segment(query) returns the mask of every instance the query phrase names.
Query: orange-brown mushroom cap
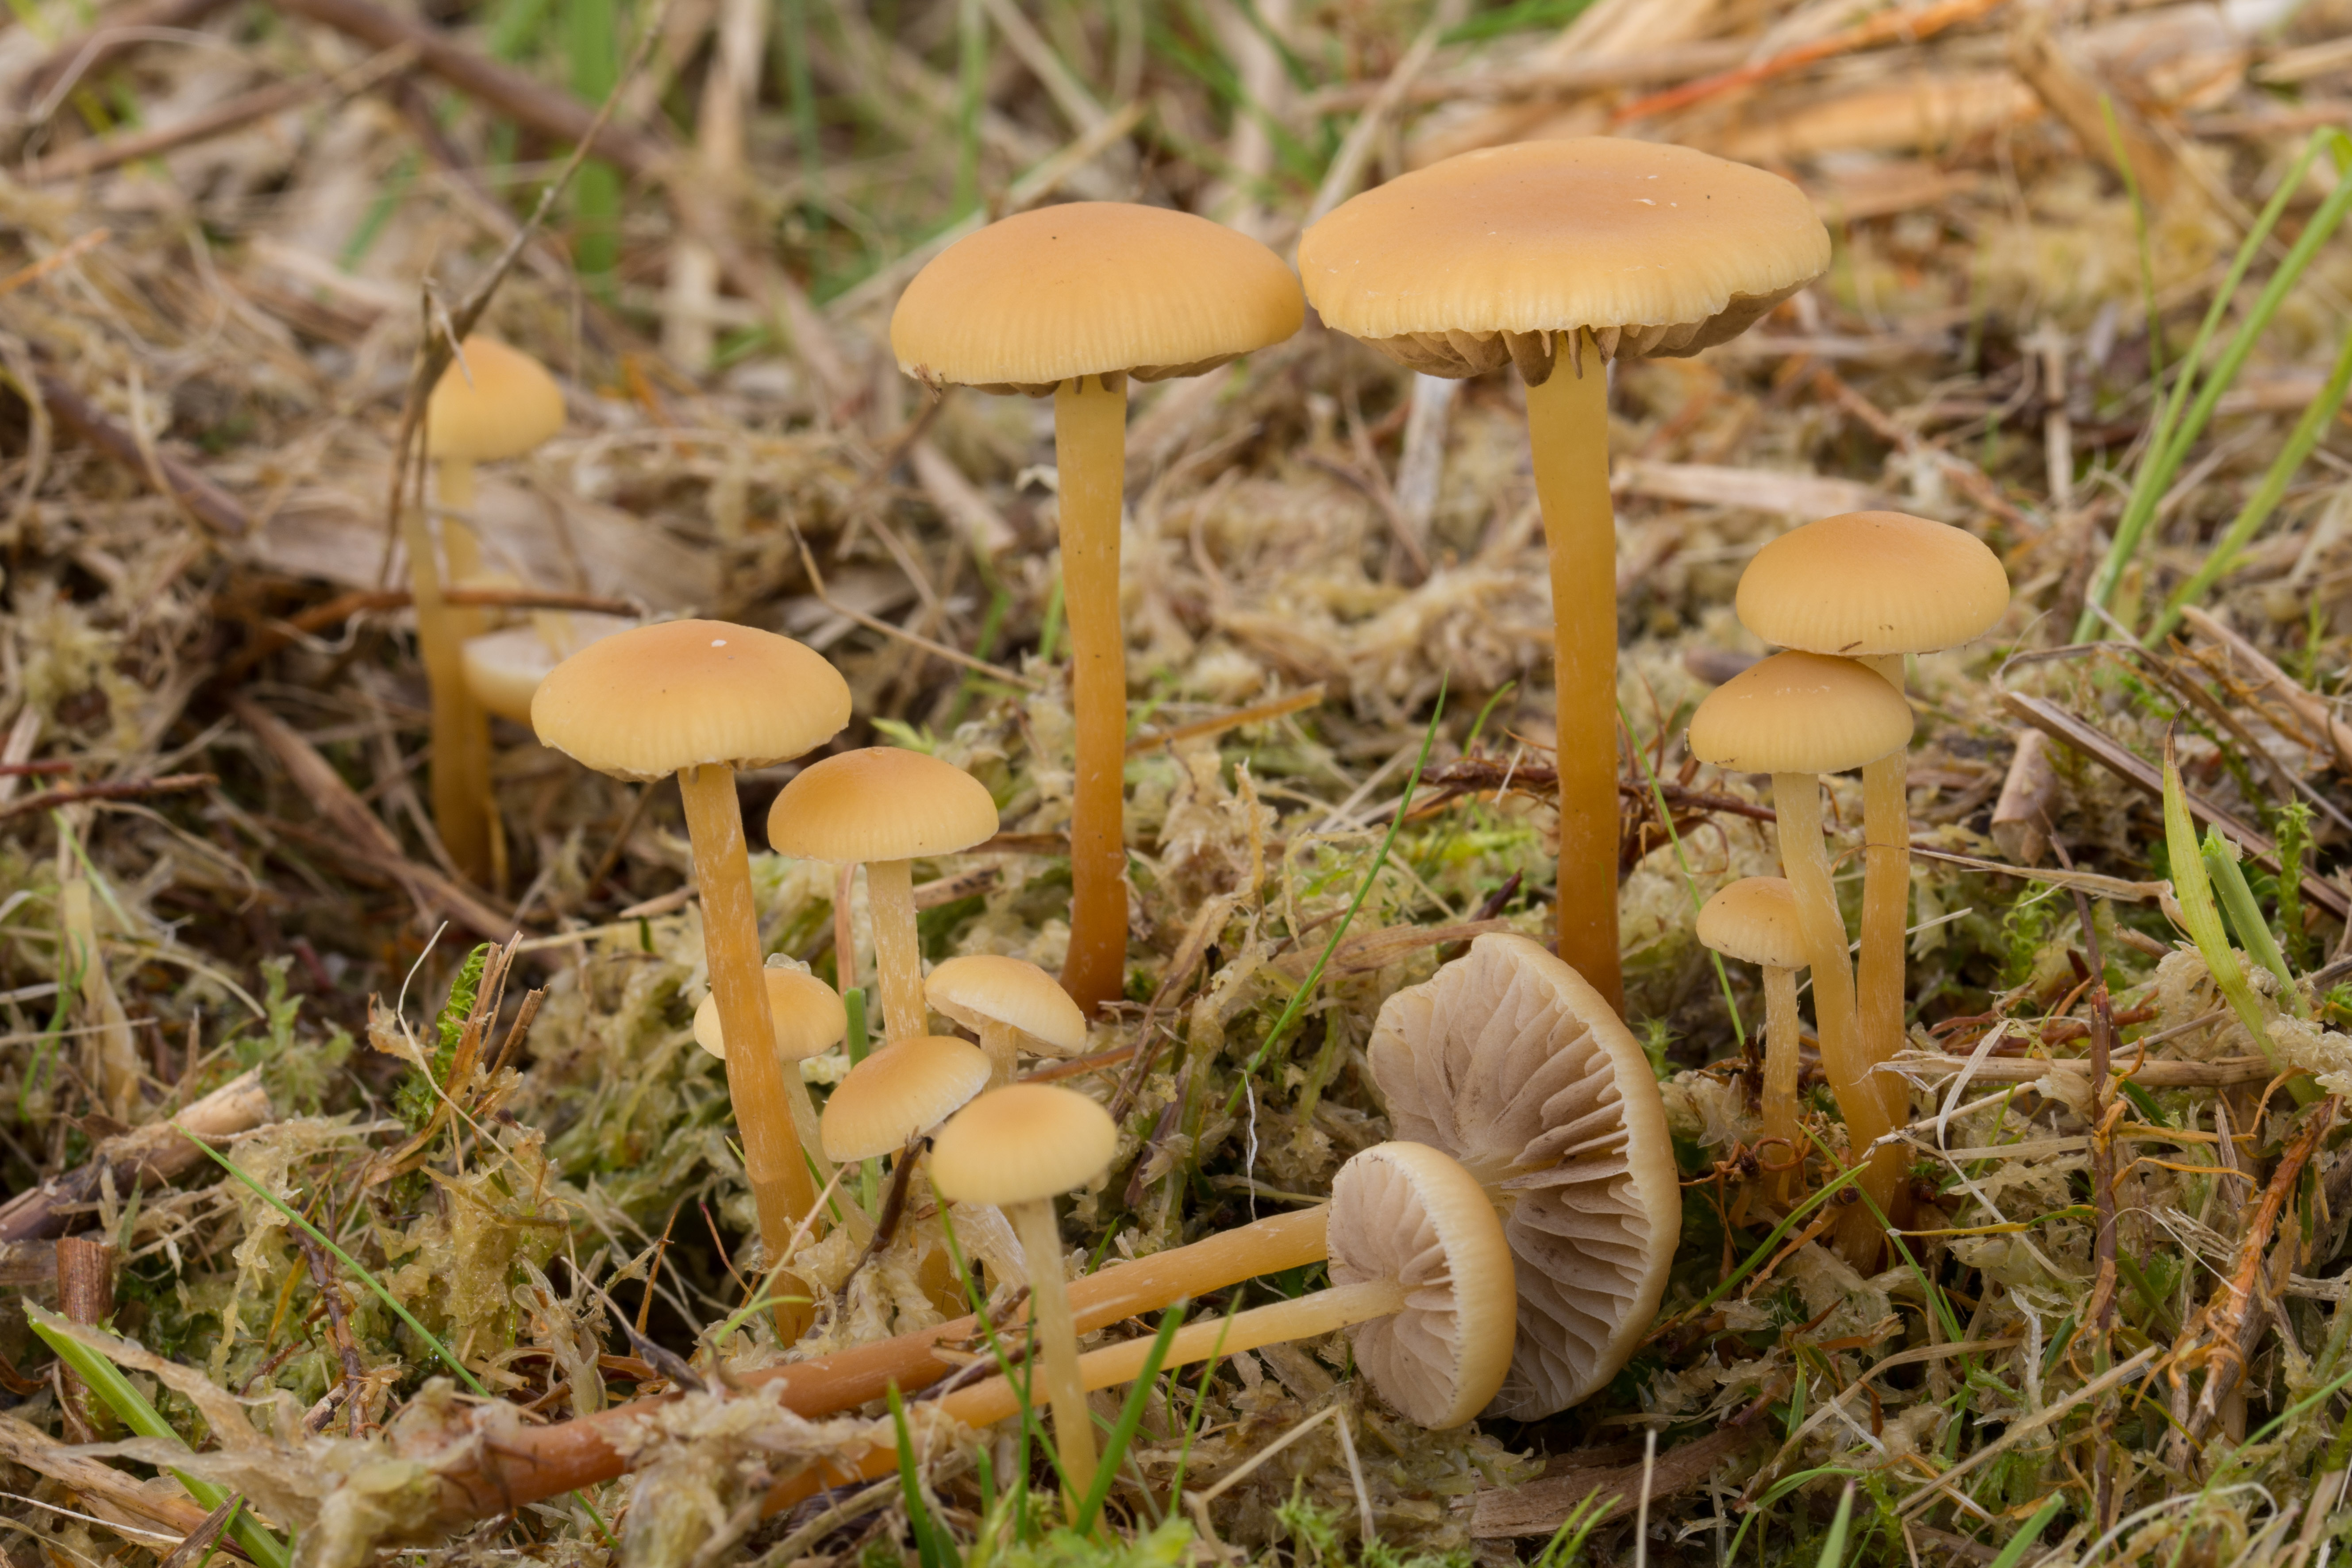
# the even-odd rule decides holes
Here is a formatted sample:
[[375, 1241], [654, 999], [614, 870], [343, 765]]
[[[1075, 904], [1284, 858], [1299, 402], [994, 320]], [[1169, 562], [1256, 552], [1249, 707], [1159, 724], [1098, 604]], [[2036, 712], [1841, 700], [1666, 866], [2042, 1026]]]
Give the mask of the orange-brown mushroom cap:
[[1766, 967], [1794, 970], [1809, 967], [1811, 962], [1792, 890], [1785, 878], [1750, 877], [1729, 883], [1706, 900], [1696, 921], [1696, 935], [1704, 945], [1728, 957]]
[[1854, 660], [1790, 650], [1765, 658], [1709, 693], [1692, 717], [1688, 733], [1689, 750], [1698, 760], [1737, 771], [1770, 773], [1828, 773], [1860, 768], [1908, 744], [1915, 721], [1907, 700], [1887, 681]]
[[1771, 645], [1854, 658], [1930, 652], [1969, 643], [1997, 624], [2010, 604], [2011, 585], [1999, 556], [1964, 529], [1899, 512], [1878, 510], [1835, 515], [1801, 526], [1767, 543], [1751, 561], [1737, 586], [1736, 607], [1743, 626]]
[[804, 768], [780, 792], [771, 809], [768, 826], [772, 847], [779, 854], [840, 864], [897, 861], [961, 852], [994, 836], [998, 826], [997, 808], [986, 787], [966, 772], [929, 753], [895, 747], [877, 747], [837, 753]]
[[561, 388], [537, 360], [496, 340], [477, 334], [465, 340], [462, 354], [447, 366], [429, 397], [426, 411], [426, 451], [436, 461], [495, 461], [524, 455], [559, 433], [565, 420], [565, 408]]
[[971, 1044], [945, 1037], [913, 1037], [885, 1047], [864, 1058], [830, 1093], [820, 1121], [824, 1154], [838, 1163], [874, 1158], [899, 1151], [912, 1139], [933, 1129], [977, 1095], [988, 1080], [989, 1065], [985, 1055]]

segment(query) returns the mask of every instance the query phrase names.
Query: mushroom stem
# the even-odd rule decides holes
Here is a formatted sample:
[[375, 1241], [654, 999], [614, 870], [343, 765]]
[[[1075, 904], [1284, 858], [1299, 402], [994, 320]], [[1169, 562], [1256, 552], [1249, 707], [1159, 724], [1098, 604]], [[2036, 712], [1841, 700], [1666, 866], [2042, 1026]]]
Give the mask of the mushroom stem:
[[1780, 1147], [1773, 1152], [1773, 1163], [1790, 1162], [1790, 1168], [1776, 1173], [1771, 1186], [1775, 1197], [1785, 1205], [1801, 1187], [1801, 1168], [1795, 1163], [1800, 1150], [1797, 1098], [1801, 1062], [1801, 1026], [1794, 969], [1768, 965], [1763, 967], [1766, 1004], [1766, 1045], [1761, 1101], [1761, 1125], [1764, 1141], [1778, 1141]]
[[[1865, 869], [1857, 983], [1857, 1005], [1863, 1044], [1873, 1064], [1893, 1059], [1903, 1043], [1906, 978], [1905, 934], [1908, 900], [1908, 848], [1907, 747], [1864, 767]], [[1886, 1075], [1874, 1075], [1891, 1120], [1906, 1117], [1906, 1095], [1899, 1081]], [[1859, 658], [1901, 691], [1905, 683], [1905, 658], [1899, 654]]]
[[404, 510], [403, 540], [408, 557], [421, 661], [426, 673], [431, 705], [430, 733], [433, 753], [430, 784], [434, 825], [456, 866], [468, 878], [486, 881], [491, 871], [487, 809], [488, 787], [477, 788], [467, 761], [474, 742], [468, 738], [487, 725], [465, 679], [457, 614], [446, 603], [433, 539], [421, 509]]
[[1127, 400], [1124, 374], [1082, 376], [1057, 385], [1055, 406], [1063, 591], [1072, 657], [1071, 689], [1076, 730], [1076, 770], [1070, 832], [1072, 879], [1070, 937], [1061, 984], [1089, 1018], [1100, 1005], [1123, 993], [1128, 920], [1123, 812], [1127, 705], [1124, 637], [1120, 621], [1119, 557]]
[[[723, 1038], [742, 1042], [771, 1042], [775, 1037], [762, 962], [741, 816], [731, 767], [711, 763], [682, 771], [678, 776], [700, 898], [708, 965]], [[777, 1052], [747, 1047], [726, 1054], [727, 1080], [744, 1152], [746, 1176], [754, 1196], [766, 1256], [771, 1262], [782, 1256], [798, 1222], [814, 1207], [815, 1194], [794, 1122], [793, 1107]]]
[[[1160, 1363], [1162, 1371], [1272, 1344], [1312, 1338], [1402, 1310], [1407, 1292], [1398, 1280], [1382, 1279], [1330, 1288], [1306, 1297], [1272, 1303], [1230, 1317], [1208, 1317], [1183, 1326], [1173, 1337]], [[877, 1447], [846, 1466], [825, 1460], [770, 1493], [765, 1507], [772, 1513], [827, 1487], [887, 1474], [897, 1462], [896, 1448]], [[1001, 1375], [945, 1395], [936, 1403], [940, 1413], [971, 1427], [984, 1426], [1015, 1415], [1021, 1408], [1021, 1391]], [[1076, 1357], [1071, 1372], [1083, 1390], [1091, 1391], [1135, 1380], [1143, 1370], [1155, 1336], [1143, 1335]]]
[[1580, 331], [1576, 343], [1560, 342], [1549, 377], [1527, 388], [1528, 424], [1538, 495], [1545, 524], [1554, 622], [1559, 845], [1557, 880], [1558, 952], [1616, 1009], [1623, 1007], [1618, 932], [1619, 807], [1616, 695], [1617, 634], [1614, 520], [1608, 482], [1607, 368], [1589, 333]]
[[866, 869], [869, 907], [886, 1043], [893, 1043], [929, 1033], [910, 861], [869, 861]]
[[[478, 535], [469, 520], [476, 503], [476, 465], [469, 460], [444, 459], [437, 466], [437, 494], [442, 512], [440, 531], [443, 560], [449, 585], [473, 585], [482, 575], [483, 565]], [[462, 723], [461, 746], [449, 762], [456, 784], [477, 804], [486, 834], [496, 834], [495, 800], [491, 782], [491, 752], [487, 711], [468, 692]], [[452, 606], [447, 609], [448, 623], [458, 646], [488, 630], [486, 613], [477, 608]], [[484, 851], [483, 868], [494, 868], [501, 847], [490, 842]], [[486, 873], [467, 867], [467, 874], [478, 879]], [[451, 852], [463, 868], [467, 864], [452, 844]], [[442, 756], [436, 739], [436, 758]]]
[[[1859, 1156], [1893, 1128], [1883, 1100], [1871, 1079], [1871, 1063], [1860, 1042], [1846, 931], [1836, 903], [1822, 828], [1819, 776], [1807, 773], [1772, 774], [1778, 837], [1784, 871], [1796, 901], [1809, 958], [1823, 1068], [1847, 1125], [1851, 1149]], [[1899, 1152], [1890, 1148], [1870, 1154], [1871, 1166], [1862, 1186], [1889, 1218], [1900, 1169]], [[1840, 1226], [1840, 1240], [1855, 1268], [1874, 1261], [1877, 1246], [1875, 1222], [1866, 1210], [1857, 1209], [1860, 1219]]]
[[1067, 1507], [1072, 1514], [1092, 1487], [1097, 1463], [1092, 1423], [1080, 1373], [1076, 1330], [1063, 1268], [1062, 1242], [1051, 1199], [1011, 1205], [1004, 1211], [1022, 1245], [1030, 1282], [1035, 1343], [1052, 1410]]
[[984, 1017], [979, 1026], [979, 1043], [991, 1062], [991, 1074], [987, 1087], [992, 1089], [1001, 1087], [1011, 1081], [1017, 1067], [1017, 1044], [1021, 1032], [1015, 1025]]

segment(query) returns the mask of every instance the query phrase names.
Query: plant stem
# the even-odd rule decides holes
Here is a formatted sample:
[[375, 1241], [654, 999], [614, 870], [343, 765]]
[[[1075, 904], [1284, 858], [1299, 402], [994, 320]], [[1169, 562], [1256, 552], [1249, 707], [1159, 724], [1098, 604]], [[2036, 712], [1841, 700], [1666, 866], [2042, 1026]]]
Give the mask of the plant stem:
[[[1856, 987], [1860, 1037], [1870, 1064], [1892, 1060], [1903, 1044], [1906, 984], [1906, 931], [1909, 882], [1907, 746], [1864, 767], [1865, 869], [1860, 950]], [[1896, 1080], [1876, 1074], [1872, 1082], [1885, 1102], [1890, 1123], [1906, 1119], [1906, 1096]], [[1898, 654], [1859, 658], [1901, 692], [1905, 682], [1905, 656]]]
[[457, 623], [444, 596], [436, 547], [421, 508], [403, 508], [403, 541], [408, 558], [420, 655], [430, 691], [432, 762], [430, 791], [435, 826], [454, 863], [467, 877], [482, 883], [491, 871], [485, 795], [474, 788], [466, 763], [471, 744], [468, 737], [486, 723], [465, 681]]
[[1076, 751], [1071, 827], [1071, 935], [1061, 983], [1087, 1016], [1123, 992], [1128, 915], [1123, 821], [1127, 689], [1124, 637], [1119, 616], [1119, 537], [1124, 479], [1126, 390], [1124, 375], [1080, 377], [1057, 386], [1055, 401], [1063, 585], [1072, 658], [1071, 686]]
[[1559, 840], [1557, 892], [1559, 954], [1621, 1012], [1622, 997], [1618, 931], [1619, 801], [1615, 710], [1617, 637], [1614, 518], [1608, 486], [1607, 368], [1588, 334], [1574, 353], [1565, 342], [1547, 380], [1527, 388], [1528, 422], [1537, 489], [1545, 524], [1554, 622]]
[[[733, 769], [716, 763], [684, 770], [678, 775], [700, 897], [708, 964], [723, 1038], [772, 1043], [774, 1034]], [[747, 1048], [727, 1054], [727, 1076], [769, 1265], [782, 1256], [798, 1221], [814, 1206], [815, 1194], [794, 1126], [781, 1065], [773, 1049]]]
[[1005, 1213], [1022, 1244], [1029, 1275], [1037, 1350], [1051, 1405], [1067, 1508], [1073, 1519], [1094, 1483], [1097, 1463], [1092, 1421], [1080, 1373], [1076, 1337], [1063, 1268], [1062, 1245], [1052, 1198], [1007, 1205]]
[[909, 860], [868, 862], [866, 871], [869, 910], [873, 930], [877, 985], [883, 1014], [884, 1037], [887, 1044], [929, 1034], [928, 1020], [922, 988], [922, 970]]

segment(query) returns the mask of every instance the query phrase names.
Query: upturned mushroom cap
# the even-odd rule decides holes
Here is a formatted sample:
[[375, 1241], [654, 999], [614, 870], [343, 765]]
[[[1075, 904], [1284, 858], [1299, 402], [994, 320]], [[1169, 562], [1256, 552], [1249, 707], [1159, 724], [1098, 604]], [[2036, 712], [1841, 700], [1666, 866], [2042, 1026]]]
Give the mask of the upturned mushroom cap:
[[1328, 1274], [1335, 1286], [1395, 1279], [1406, 1288], [1403, 1310], [1360, 1323], [1350, 1331], [1357, 1358], [1383, 1398], [1418, 1426], [1444, 1430], [1470, 1420], [1495, 1400], [1512, 1365], [1517, 1297], [1513, 1255], [1492, 1203], [1475, 1177], [1453, 1159], [1424, 1142], [1377, 1144], [1347, 1161], [1334, 1180], [1328, 1226]]
[[1517, 1268], [1517, 1350], [1491, 1411], [1522, 1420], [1549, 1415], [1588, 1397], [1623, 1367], [1655, 1316], [1681, 1227], [1680, 1189], [1662, 1100], [1647, 1057], [1602, 997], [1559, 957], [1518, 934], [1488, 933], [1427, 983], [1395, 993], [1382, 1007], [1368, 1050], [1371, 1072], [1399, 1138], [1433, 1145], [1462, 1162], [1496, 1203]]
[[930, 1005], [961, 1025], [977, 1031], [986, 1023], [1008, 1024], [1021, 1032], [1035, 1053], [1067, 1057], [1080, 1053], [1087, 1044], [1085, 1016], [1055, 978], [1034, 963], [1009, 956], [981, 954], [955, 957], [940, 963], [925, 981], [925, 995]]
[[541, 741], [593, 769], [625, 778], [649, 781], [708, 763], [748, 769], [797, 757], [829, 739], [849, 721], [851, 695], [840, 674], [816, 652], [791, 639], [751, 627], [715, 621], [682, 620], [639, 626], [596, 641], [562, 662], [541, 681], [532, 700], [530, 717]]
[[[772, 965], [764, 970], [777, 1053], [781, 1060], [795, 1063], [821, 1055], [844, 1038], [847, 1030], [846, 1009], [839, 994], [822, 980], [798, 968]], [[695, 1041], [709, 1054], [724, 1061], [727, 1052], [715, 994], [705, 998], [693, 1016]]]
[[1965, 530], [1898, 511], [1865, 511], [1832, 516], [1803, 525], [1764, 545], [1740, 577], [1736, 609], [1743, 625], [1769, 644], [1817, 653], [1859, 658], [1935, 651], [1970, 642], [1998, 623], [2010, 603], [2011, 584], [1999, 559], [1989, 547]]
[[1168, 209], [1118, 203], [1071, 203], [1015, 214], [961, 239], [925, 266], [905, 289], [891, 319], [891, 344], [903, 372], [930, 384], [967, 384], [987, 392], [1043, 394], [1074, 376], [1125, 372], [1146, 381], [1195, 374], [1291, 336], [1302, 325], [1304, 308], [1297, 279], [1277, 256], [1255, 239], [1206, 219]]
[[1830, 238], [1805, 195], [1785, 178], [1682, 147], [1603, 136], [1536, 142], [1465, 153], [1385, 183], [1347, 202], [1306, 231], [1297, 257], [1307, 296], [1324, 321], [1415, 371], [1459, 378], [1516, 363], [1530, 384], [1540, 384], [1577, 329], [1590, 329], [1602, 356], [1686, 355], [1734, 337], [1828, 268]]
[[804, 768], [778, 794], [767, 822], [772, 847], [779, 854], [840, 864], [901, 860], [961, 852], [994, 836], [998, 826], [997, 809], [985, 786], [969, 773], [935, 756], [906, 748], [877, 747], [838, 753]]
[[1704, 762], [1748, 773], [1829, 773], [1859, 768], [1907, 745], [1914, 719], [1908, 702], [1888, 681], [1850, 659], [1790, 650], [1764, 659], [1709, 693], [1692, 717], [1688, 736], [1690, 752]]
[[564, 617], [572, 632], [567, 647], [552, 647], [536, 626], [512, 626], [466, 640], [461, 655], [467, 688], [490, 713], [529, 727], [531, 722], [530, 705], [539, 685], [563, 658], [591, 643], [630, 627], [634, 623], [624, 617], [576, 612]]
[[941, 1129], [932, 1147], [931, 1173], [936, 1191], [950, 1201], [1003, 1206], [1054, 1197], [1095, 1181], [1107, 1169], [1117, 1149], [1117, 1126], [1100, 1105], [1081, 1093], [1052, 1084], [1017, 1083], [982, 1093]]
[[1786, 879], [1753, 876], [1735, 881], [1719, 889], [1701, 909], [1695, 925], [1698, 940], [1709, 949], [1739, 961], [1771, 968], [1794, 970], [1809, 967], [1810, 960], [1794, 897]]
[[900, 1151], [911, 1139], [938, 1126], [982, 1089], [990, 1075], [987, 1056], [971, 1044], [945, 1037], [913, 1037], [879, 1048], [856, 1065], [831, 1091], [819, 1121], [824, 1153], [836, 1163], [873, 1158]]
[[477, 334], [465, 340], [462, 356], [449, 363], [430, 395], [426, 411], [427, 456], [436, 460], [497, 461], [526, 454], [561, 431], [566, 416], [561, 388], [537, 360], [496, 340]]

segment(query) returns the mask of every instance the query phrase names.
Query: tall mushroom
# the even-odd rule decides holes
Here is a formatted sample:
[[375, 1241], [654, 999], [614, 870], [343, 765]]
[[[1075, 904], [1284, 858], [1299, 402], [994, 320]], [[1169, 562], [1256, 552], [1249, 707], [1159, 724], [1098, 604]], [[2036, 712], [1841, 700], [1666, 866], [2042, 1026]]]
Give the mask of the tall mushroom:
[[[730, 1038], [762, 1041], [774, 1037], [735, 772], [801, 756], [837, 732], [850, 718], [850, 693], [839, 673], [813, 649], [772, 633], [723, 622], [684, 620], [640, 626], [592, 643], [550, 672], [532, 697], [531, 717], [540, 740], [600, 772], [646, 783], [677, 773], [693, 853], [710, 981], [724, 1034]], [[816, 1196], [795, 1127], [790, 1093], [774, 1051], [746, 1050], [728, 1056], [728, 1081], [768, 1258], [778, 1258]]]
[[886, 1038], [893, 1042], [929, 1034], [911, 875], [913, 860], [961, 852], [994, 836], [998, 826], [997, 808], [986, 787], [970, 774], [929, 753], [887, 746], [838, 753], [808, 766], [784, 786], [771, 807], [768, 824], [771, 845], [780, 854], [840, 864], [865, 864]]
[[[1903, 690], [1906, 655], [1939, 651], [1972, 641], [1999, 623], [2010, 602], [2010, 582], [1997, 555], [1963, 529], [1898, 512], [1867, 511], [1832, 516], [1798, 528], [1765, 544], [1747, 567], [1737, 589], [1736, 608], [1744, 626], [1766, 641], [1784, 647], [1854, 658]], [[1856, 993], [1861, 1038], [1874, 1063], [1892, 1059], [1904, 1041], [1909, 827], [1906, 746], [1869, 763], [1864, 768], [1865, 873]], [[1902, 1115], [1903, 1090], [1895, 1079], [1879, 1076], [1891, 1117]]]
[[891, 343], [902, 370], [935, 388], [950, 384], [1054, 397], [1064, 600], [1070, 635], [1076, 752], [1071, 835], [1071, 941], [1061, 981], [1086, 1015], [1123, 993], [1128, 925], [1123, 808], [1127, 699], [1119, 574], [1127, 381], [1195, 374], [1292, 335], [1304, 320], [1298, 282], [1279, 258], [1257, 241], [1200, 217], [1160, 208], [1114, 203], [1074, 203], [1014, 215], [960, 240], [925, 266], [904, 291], [891, 321]]
[[[843, 1040], [847, 1029], [846, 1011], [841, 997], [825, 983], [783, 958], [771, 959], [763, 973], [773, 1028], [774, 1045], [785, 1089], [792, 1102], [796, 1131], [804, 1151], [814, 1152], [821, 1143], [819, 1119], [800, 1066]], [[716, 990], [698, 1005], [691, 1022], [695, 1039], [704, 1051], [724, 1062], [728, 1055]], [[820, 1158], [814, 1161], [819, 1180], [830, 1179], [830, 1166]]]
[[1763, 1142], [1780, 1144], [1779, 1161], [1787, 1164], [1771, 1184], [1775, 1197], [1786, 1203], [1800, 1185], [1797, 1095], [1801, 1061], [1801, 1026], [1795, 974], [1808, 963], [1803, 931], [1793, 895], [1786, 879], [1756, 877], [1739, 879], [1720, 889], [1701, 909], [1696, 925], [1697, 939], [1712, 951], [1762, 969], [1766, 997], [1765, 1055], [1760, 1108]]
[[[1329, 1289], [1226, 1316], [1204, 1315], [1173, 1335], [1160, 1365], [1172, 1368], [1276, 1343], [1349, 1331], [1356, 1362], [1381, 1398], [1417, 1425], [1432, 1429], [1454, 1428], [1493, 1407], [1511, 1364], [1515, 1267], [1487, 1193], [1472, 1174], [1435, 1147], [1400, 1141], [1373, 1146], [1349, 1159], [1333, 1181]], [[942, 1415], [975, 1427], [1005, 1419], [1022, 1409], [1022, 1392], [1001, 1375], [946, 1394], [936, 1403]], [[821, 1488], [887, 1472], [898, 1460], [895, 1448], [878, 1446], [855, 1459], [824, 1461], [769, 1496], [770, 1510], [791, 1504]], [[1079, 1356], [1073, 1371], [1082, 1390], [1108, 1387], [1140, 1376], [1154, 1341], [1146, 1335]]]
[[961, 1026], [973, 1029], [991, 1063], [990, 1088], [1002, 1087], [1012, 1080], [1019, 1050], [1025, 1042], [1032, 1050], [1066, 1058], [1084, 1051], [1087, 1038], [1086, 1021], [1069, 996], [1039, 966], [1007, 955], [978, 954], [950, 958], [935, 968], [924, 984], [929, 1005]]
[[468, 337], [428, 398], [425, 415], [425, 453], [437, 466], [437, 495], [442, 516], [441, 546], [446, 574], [437, 572], [429, 534], [413, 526], [406, 540], [422, 658], [431, 692], [433, 758], [430, 784], [436, 826], [455, 863], [470, 877], [483, 880], [491, 870], [489, 749], [486, 720], [465, 679], [461, 648], [483, 629], [480, 612], [447, 606], [444, 586], [468, 584], [482, 574], [481, 550], [473, 522], [475, 464], [521, 456], [561, 431], [566, 415], [561, 389], [536, 361], [492, 338]]
[[1097, 1461], [1091, 1420], [1079, 1374], [1076, 1339], [1063, 1263], [1063, 1245], [1054, 1206], [1056, 1196], [1100, 1177], [1117, 1150], [1118, 1129], [1105, 1109], [1081, 1093], [1049, 1084], [1024, 1084], [987, 1090], [947, 1123], [934, 1142], [931, 1179], [940, 1195], [953, 1202], [992, 1205], [1003, 1210], [1022, 1244], [1030, 1281], [1037, 1345], [1052, 1409], [1067, 1506], [1073, 1514], [1092, 1486]]
[[[1786, 651], [1764, 659], [1710, 693], [1691, 719], [1688, 739], [1692, 755], [1728, 770], [1771, 774], [1780, 859], [1801, 921], [1824, 1069], [1847, 1126], [1857, 1158], [1895, 1125], [1889, 1102], [1873, 1080], [1872, 1063], [1859, 1037], [1846, 930], [1837, 904], [1822, 835], [1819, 775], [1857, 768], [1906, 746], [1914, 727], [1909, 705], [1890, 684], [1853, 660]], [[1891, 1222], [1900, 1225], [1901, 1151], [1888, 1146], [1874, 1153], [1863, 1185]], [[1879, 1245], [1868, 1214], [1857, 1209], [1857, 1217], [1841, 1226], [1840, 1243], [1858, 1268], [1874, 1260]]]
[[1804, 195], [1781, 177], [1681, 147], [1609, 137], [1528, 142], [1465, 153], [1399, 177], [1346, 202], [1306, 232], [1297, 257], [1307, 296], [1324, 321], [1414, 371], [1457, 379], [1514, 365], [1527, 384], [1528, 432], [1548, 543], [1554, 619], [1560, 848], [1558, 882], [1559, 952], [1615, 1007], [1622, 1005], [1617, 921], [1619, 837], [1614, 529], [1608, 481], [1606, 362], [1615, 358], [1690, 354], [1734, 337], [1828, 268], [1829, 237]]
[[1399, 1138], [1435, 1146], [1461, 1162], [1488, 1192], [1517, 1259], [1517, 1352], [1491, 1407], [1496, 1415], [1528, 1421], [1584, 1400], [1621, 1371], [1653, 1322], [1681, 1230], [1681, 1192], [1661, 1098], [1648, 1058], [1594, 986], [1567, 963], [1525, 936], [1489, 932], [1428, 982], [1395, 993], [1381, 1007], [1368, 1050], [1370, 1071]]

